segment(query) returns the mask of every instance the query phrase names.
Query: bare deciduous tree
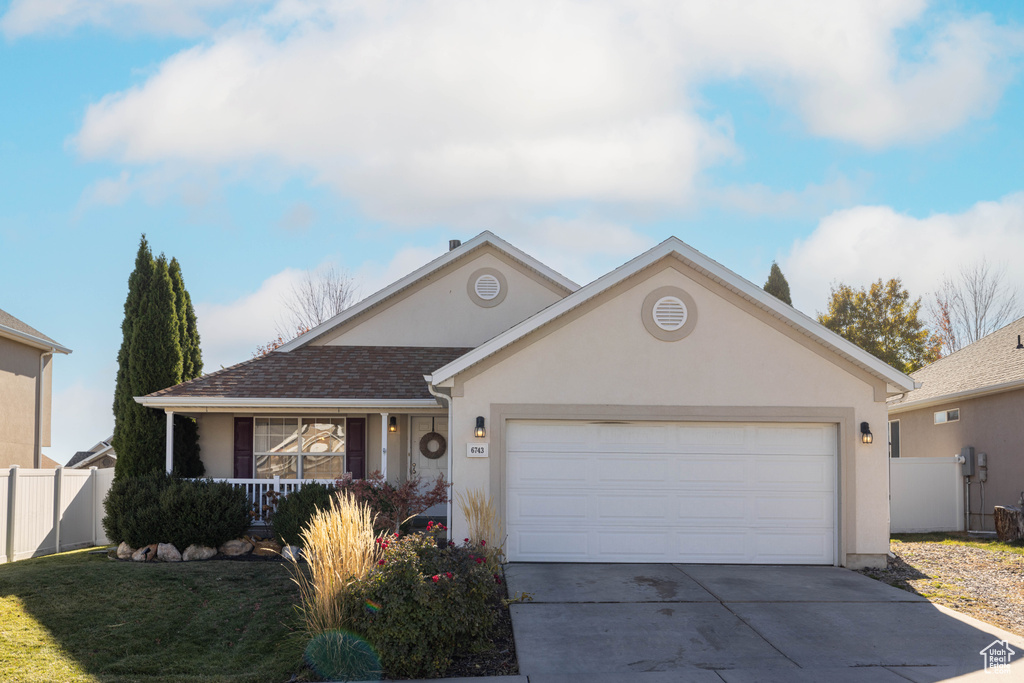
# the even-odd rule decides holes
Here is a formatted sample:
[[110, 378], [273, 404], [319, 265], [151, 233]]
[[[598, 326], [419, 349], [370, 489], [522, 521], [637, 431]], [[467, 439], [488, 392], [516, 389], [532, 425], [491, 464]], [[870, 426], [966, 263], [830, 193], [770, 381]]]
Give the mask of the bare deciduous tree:
[[279, 333], [287, 337], [295, 330], [311, 329], [332, 318], [354, 303], [357, 293], [353, 278], [346, 272], [338, 269], [332, 265], [323, 267], [311, 272], [307, 272], [299, 283], [295, 284], [284, 302], [288, 312], [288, 318], [279, 327]]
[[358, 292], [353, 279], [347, 273], [332, 266], [325, 266], [311, 272], [307, 271], [301, 281], [294, 285], [284, 300], [288, 318], [277, 323], [277, 337], [266, 344], [258, 346], [252, 357], [263, 356], [337, 315], [355, 302]]
[[948, 355], [976, 341], [1000, 328], [1020, 315], [1021, 311], [1016, 290], [1006, 281], [1005, 266], [994, 267], [986, 258], [973, 264], [962, 266], [957, 277], [945, 276], [942, 281], [929, 308], [935, 330], [941, 341], [943, 355]]

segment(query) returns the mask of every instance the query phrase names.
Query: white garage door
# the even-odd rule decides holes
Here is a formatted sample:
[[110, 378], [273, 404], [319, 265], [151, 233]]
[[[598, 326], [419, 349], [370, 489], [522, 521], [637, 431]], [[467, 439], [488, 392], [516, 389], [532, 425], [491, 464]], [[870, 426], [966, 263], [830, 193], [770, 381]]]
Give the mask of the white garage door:
[[753, 563], [778, 564], [833, 564], [835, 549], [835, 519], [836, 427], [822, 424], [650, 422], [604, 423], [574, 421], [513, 421], [508, 424], [506, 445], [508, 554], [512, 561]]

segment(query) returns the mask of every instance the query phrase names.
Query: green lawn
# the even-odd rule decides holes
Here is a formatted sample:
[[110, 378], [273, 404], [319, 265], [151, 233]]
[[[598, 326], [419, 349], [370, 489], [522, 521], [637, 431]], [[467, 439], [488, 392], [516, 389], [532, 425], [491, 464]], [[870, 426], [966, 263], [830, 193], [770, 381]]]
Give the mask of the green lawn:
[[890, 538], [894, 542], [931, 542], [949, 545], [960, 545], [996, 551], [1001, 551], [1024, 555], [1024, 544], [1016, 543], [1009, 544], [1000, 542], [994, 538], [969, 537], [965, 532], [934, 532], [930, 533], [908, 534], [895, 534]]
[[284, 563], [215, 561], [166, 564], [119, 562], [83, 550], [64, 554], [0, 565], [0, 681], [78, 682], [139, 681], [255, 682], [282, 683], [295, 674], [305, 681], [301, 658], [305, 643], [294, 608], [298, 594]]

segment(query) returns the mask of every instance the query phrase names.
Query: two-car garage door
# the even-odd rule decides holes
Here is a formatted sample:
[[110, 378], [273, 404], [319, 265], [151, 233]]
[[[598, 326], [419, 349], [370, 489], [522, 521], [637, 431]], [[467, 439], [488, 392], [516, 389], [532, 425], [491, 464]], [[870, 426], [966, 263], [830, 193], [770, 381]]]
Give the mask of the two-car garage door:
[[755, 563], [776, 564], [834, 564], [836, 529], [836, 427], [830, 424], [541, 421], [510, 421], [507, 426], [506, 459], [508, 554], [512, 561]]

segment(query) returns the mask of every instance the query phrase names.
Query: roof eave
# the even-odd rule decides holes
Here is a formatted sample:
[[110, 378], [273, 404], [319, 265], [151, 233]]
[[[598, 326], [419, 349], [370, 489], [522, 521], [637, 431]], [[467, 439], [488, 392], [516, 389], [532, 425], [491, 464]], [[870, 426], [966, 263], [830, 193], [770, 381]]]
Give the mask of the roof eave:
[[0, 336], [9, 338], [40, 350], [65, 354], [71, 354], [72, 350], [52, 341], [40, 338], [34, 335], [29, 334], [4, 325], [0, 325]]
[[910, 401], [891, 405], [888, 410], [890, 414], [897, 414], [930, 407], [958, 400], [978, 398], [990, 395], [1009, 392], [1019, 389], [1024, 389], [1024, 378], [1005, 383], [950, 393], [939, 396]]
[[289, 399], [264, 397], [256, 398], [206, 397], [164, 397], [150, 396], [134, 397], [136, 402], [148, 408], [171, 410], [176, 408], [187, 409], [215, 408], [219, 409], [230, 408], [255, 408], [264, 409], [285, 408], [331, 409], [350, 408], [354, 409], [413, 408], [433, 407], [437, 405], [436, 399], [339, 399], [295, 398]]
[[706, 275], [719, 282], [739, 295], [766, 310], [784, 322], [900, 391], [908, 391], [916, 386], [913, 379], [879, 360], [821, 325], [813, 319], [743, 279], [731, 271], [672, 236], [660, 244], [508, 330], [470, 352], [435, 371], [431, 376], [435, 385], [446, 381], [492, 354], [551, 321], [570, 311], [636, 273], [673, 254]]

